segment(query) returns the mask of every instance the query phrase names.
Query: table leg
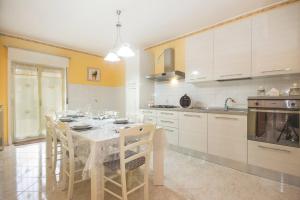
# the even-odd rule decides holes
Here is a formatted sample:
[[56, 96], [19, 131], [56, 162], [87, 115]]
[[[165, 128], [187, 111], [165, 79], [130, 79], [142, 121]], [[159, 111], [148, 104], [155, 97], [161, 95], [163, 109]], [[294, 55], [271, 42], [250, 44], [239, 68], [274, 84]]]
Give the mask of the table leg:
[[154, 185], [164, 185], [164, 161], [165, 147], [166, 141], [165, 134], [163, 130], [164, 129], [158, 129], [154, 135], [153, 148], [153, 161], [154, 179]]
[[104, 189], [103, 170], [104, 170], [102, 166], [96, 167], [98, 166], [94, 166], [91, 170], [91, 200], [104, 200]]

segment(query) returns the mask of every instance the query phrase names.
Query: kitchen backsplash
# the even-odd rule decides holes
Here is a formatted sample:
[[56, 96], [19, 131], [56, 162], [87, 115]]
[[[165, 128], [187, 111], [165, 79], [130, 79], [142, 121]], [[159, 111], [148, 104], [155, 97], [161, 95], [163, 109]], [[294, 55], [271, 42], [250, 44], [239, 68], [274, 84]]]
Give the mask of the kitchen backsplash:
[[199, 107], [220, 107], [224, 106], [224, 102], [227, 97], [232, 97], [237, 103], [231, 105], [232, 107], [247, 108], [247, 98], [250, 96], [257, 96], [257, 90], [259, 86], [263, 86], [268, 92], [272, 88], [278, 88], [281, 92], [286, 94], [293, 83], [298, 83], [300, 86], [300, 75], [295, 76], [281, 77], [271, 77], [228, 81], [222, 82], [212, 81], [214, 82], [197, 83], [193, 84], [187, 83], [183, 80], [180, 81], [176, 84], [168, 82], [156, 82], [155, 85], [154, 103], [157, 104], [179, 105], [179, 101], [180, 97], [186, 94], [191, 97], [194, 106]]

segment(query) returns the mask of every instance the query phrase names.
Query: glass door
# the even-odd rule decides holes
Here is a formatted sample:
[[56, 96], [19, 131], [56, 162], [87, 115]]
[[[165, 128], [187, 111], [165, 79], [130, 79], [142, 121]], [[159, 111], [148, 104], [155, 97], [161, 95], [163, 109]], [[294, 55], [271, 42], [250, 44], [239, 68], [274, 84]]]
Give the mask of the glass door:
[[38, 68], [32, 65], [15, 64], [14, 71], [14, 115], [14, 142], [17, 141], [26, 139], [31, 138], [37, 138], [40, 134], [40, 108], [39, 87]]
[[[61, 69], [51, 68], [43, 67], [45, 68], [40, 68], [41, 80], [41, 116], [45, 116], [45, 114], [50, 113], [54, 113], [58, 111], [60, 112], [63, 111], [64, 107], [64, 89], [65, 91], [64, 84], [64, 71]], [[46, 118], [42, 117], [41, 122], [41, 130], [44, 135], [45, 133], [45, 119]]]
[[14, 123], [14, 134], [13, 141], [16, 142], [44, 137], [45, 133], [45, 123], [44, 118], [45, 114], [63, 110], [65, 103], [65, 81], [64, 83], [65, 72], [63, 69], [46, 67], [42, 66], [14, 63], [13, 72], [13, 91]]

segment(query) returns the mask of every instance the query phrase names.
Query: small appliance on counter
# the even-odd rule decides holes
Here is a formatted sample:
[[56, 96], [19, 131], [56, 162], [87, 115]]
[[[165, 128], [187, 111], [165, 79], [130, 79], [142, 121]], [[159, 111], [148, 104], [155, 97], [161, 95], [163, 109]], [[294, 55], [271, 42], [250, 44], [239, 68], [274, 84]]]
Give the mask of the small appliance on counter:
[[296, 96], [300, 95], [300, 86], [296, 83], [292, 84], [294, 85], [289, 89], [289, 96]]
[[264, 87], [263, 86], [259, 86], [259, 88], [257, 90], [257, 95], [260, 96], [265, 96], [266, 92]]
[[300, 148], [299, 138], [299, 134], [300, 112], [300, 96], [267, 96], [263, 97], [248, 97], [248, 140], [252, 140], [262, 142], [294, 147]]
[[190, 97], [186, 94], [185, 95], [181, 97], [179, 103], [182, 108], [191, 108], [192, 104], [192, 101]]

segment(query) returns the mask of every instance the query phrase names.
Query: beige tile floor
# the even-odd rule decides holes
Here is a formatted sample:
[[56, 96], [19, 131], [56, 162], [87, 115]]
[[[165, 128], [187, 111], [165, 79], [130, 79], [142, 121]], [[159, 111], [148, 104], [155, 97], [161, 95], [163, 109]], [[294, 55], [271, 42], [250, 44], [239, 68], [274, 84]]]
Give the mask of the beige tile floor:
[[[150, 193], [151, 200], [300, 200], [300, 188], [294, 186], [282, 184], [277, 182], [244, 173], [199, 159], [194, 158], [168, 150], [166, 155], [165, 172], [165, 186], [157, 187], [151, 184]], [[0, 200], [36, 200], [40, 199], [59, 200], [66, 199], [66, 191], [62, 191], [54, 184], [53, 177], [49, 175], [46, 165], [45, 150], [45, 143], [44, 142], [16, 147], [6, 148], [5, 152], [0, 152]], [[90, 182], [87, 181], [75, 186], [74, 200], [86, 200], [90, 199]], [[139, 200], [143, 199], [142, 190], [129, 197], [133, 200]], [[106, 195], [105, 200], [113, 200], [113, 197]]]

